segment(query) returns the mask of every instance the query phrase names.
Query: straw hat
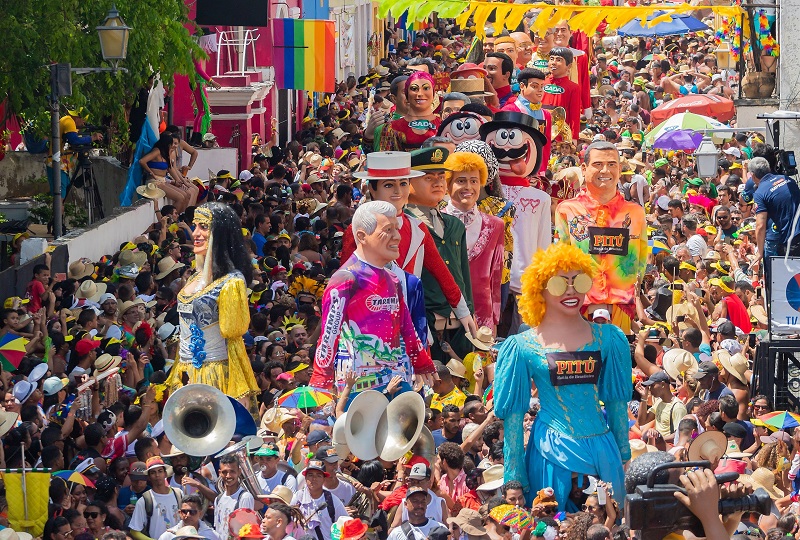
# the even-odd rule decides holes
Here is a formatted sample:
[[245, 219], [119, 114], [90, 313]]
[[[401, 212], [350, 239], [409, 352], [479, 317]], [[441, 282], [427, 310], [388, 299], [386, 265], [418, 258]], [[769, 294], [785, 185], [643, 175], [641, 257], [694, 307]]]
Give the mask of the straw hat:
[[766, 325], [768, 324], [768, 318], [767, 313], [763, 306], [759, 305], [754, 305], [750, 307], [750, 313], [752, 317], [756, 319], [759, 324]]
[[719, 460], [726, 453], [727, 447], [727, 438], [722, 432], [716, 431], [705, 431], [693, 440], [690, 445], [688, 455], [690, 461], [707, 460], [713, 463]]
[[94, 363], [94, 367], [98, 375], [102, 373], [113, 369], [120, 366], [122, 362], [122, 358], [119, 356], [113, 356], [107, 353], [101, 355], [97, 357]]
[[477, 488], [478, 491], [493, 491], [499, 489], [504, 483], [504, 466], [499, 464], [494, 464], [483, 472], [483, 477], [484, 483]]
[[140, 304], [143, 304], [143, 302], [137, 299], [137, 300], [126, 301], [122, 303], [119, 309], [120, 316], [124, 315], [126, 312]]
[[147, 255], [143, 252], [126, 249], [121, 251], [118, 258], [119, 266], [122, 267], [133, 265], [140, 269], [147, 261]]
[[726, 350], [718, 350], [714, 352], [715, 357], [724, 368], [726, 372], [733, 376], [738, 380], [744, 384], [749, 384], [747, 379], [745, 373], [749, 366], [747, 359], [740, 353], [737, 353], [731, 356]]
[[173, 271], [185, 267], [185, 264], [177, 261], [170, 256], [166, 256], [159, 261], [157, 265], [158, 273], [155, 277], [156, 280], [160, 280], [164, 278]]
[[749, 477], [754, 488], [763, 488], [773, 500], [784, 497], [784, 493], [775, 486], [775, 477], [773, 472], [769, 469], [765, 467], [760, 467], [754, 471]]
[[696, 358], [689, 352], [683, 349], [676, 348], [665, 352], [663, 356], [662, 363], [664, 369], [672, 380], [677, 380], [681, 373], [696, 373], [698, 370], [698, 363]]
[[452, 359], [447, 362], [446, 366], [451, 375], [455, 377], [459, 377], [466, 380], [466, 369], [464, 365], [460, 360]]
[[0, 411], [0, 437], [4, 436], [7, 433], [14, 427], [18, 418], [19, 414], [14, 412], [8, 411]]
[[295, 414], [290, 413], [288, 409], [279, 407], [271, 408], [264, 413], [261, 420], [261, 428], [265, 428], [274, 433], [279, 433], [281, 430], [284, 423], [295, 420], [296, 418]]
[[140, 186], [136, 188], [137, 193], [141, 196], [145, 198], [152, 199], [158, 199], [163, 198], [166, 196], [165, 192], [161, 189], [157, 187], [157, 184], [153, 182], [149, 182], [144, 186]]
[[280, 485], [275, 488], [269, 494], [265, 495], [265, 498], [270, 499], [276, 499], [281, 501], [288, 505], [290, 504], [293, 496], [291, 489], [283, 485]]
[[93, 262], [87, 259], [81, 259], [70, 264], [68, 268], [68, 278], [78, 280], [93, 275], [95, 267]]
[[104, 283], [96, 283], [90, 280], [83, 281], [75, 295], [77, 299], [85, 299], [89, 301], [97, 303], [100, 298], [107, 290], [107, 285]]
[[482, 523], [482, 519], [480, 514], [478, 511], [468, 508], [462, 508], [456, 517], [451, 517], [446, 520], [449, 525], [455, 523], [467, 535], [482, 536], [488, 534]]
[[496, 342], [493, 336], [491, 329], [485, 326], [483, 326], [478, 329], [475, 337], [472, 337], [468, 332], [466, 335], [467, 339], [478, 349], [484, 351], [488, 351]]
[[630, 439], [631, 457], [631, 461], [643, 454], [658, 451], [658, 450], [655, 446], [649, 445], [640, 439]]

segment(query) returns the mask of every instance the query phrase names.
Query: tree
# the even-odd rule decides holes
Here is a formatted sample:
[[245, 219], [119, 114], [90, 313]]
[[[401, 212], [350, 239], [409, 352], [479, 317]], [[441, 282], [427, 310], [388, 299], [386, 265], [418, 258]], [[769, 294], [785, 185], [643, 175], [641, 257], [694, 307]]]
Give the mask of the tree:
[[[96, 30], [103, 23], [113, 0], [0, 0], [0, 34], [3, 40], [3, 53], [0, 57], [0, 96], [5, 96], [11, 113], [22, 115], [26, 120], [33, 121], [40, 135], [48, 134], [50, 86], [48, 64], [68, 61], [73, 67], [105, 67]], [[186, 28], [195, 24], [188, 19], [188, 9], [182, 0], [115, 0], [121, 17], [131, 29], [126, 60], [120, 63], [128, 72], [73, 75], [73, 96], [62, 100], [71, 107], [86, 107], [90, 123], [100, 123], [102, 118], [113, 118], [116, 123], [125, 124], [127, 107], [153, 72], [159, 73], [166, 86], [171, 84], [175, 74], [194, 74], [192, 57], [205, 57]]]

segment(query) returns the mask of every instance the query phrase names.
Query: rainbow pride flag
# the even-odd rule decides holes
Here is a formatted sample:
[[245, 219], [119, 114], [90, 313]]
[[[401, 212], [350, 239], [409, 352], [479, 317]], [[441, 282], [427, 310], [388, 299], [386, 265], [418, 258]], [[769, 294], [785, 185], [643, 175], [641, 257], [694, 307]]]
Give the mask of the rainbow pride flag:
[[335, 31], [335, 22], [325, 20], [308, 20], [285, 18], [283, 19], [273, 19], [273, 33], [276, 80], [276, 84], [279, 89], [297, 89], [318, 92], [335, 92], [335, 56], [336, 52]]

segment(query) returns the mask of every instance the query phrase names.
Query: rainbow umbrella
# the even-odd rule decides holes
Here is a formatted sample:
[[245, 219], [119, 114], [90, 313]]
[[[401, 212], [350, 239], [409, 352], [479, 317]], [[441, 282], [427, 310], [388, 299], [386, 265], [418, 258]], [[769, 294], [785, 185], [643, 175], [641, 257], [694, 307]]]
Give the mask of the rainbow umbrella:
[[297, 408], [301, 409], [314, 408], [324, 405], [333, 400], [333, 396], [329, 393], [313, 387], [299, 387], [285, 394], [278, 399], [278, 403], [281, 407], [290, 408]]
[[781, 430], [800, 426], [800, 415], [786, 411], [775, 411], [758, 417], [756, 417], [768, 426]]
[[13, 371], [17, 369], [26, 353], [25, 346], [28, 342], [28, 340], [20, 336], [11, 333], [7, 333], [0, 338], [0, 359], [3, 369], [9, 371]]
[[518, 531], [522, 531], [531, 527], [531, 518], [527, 511], [518, 507], [516, 507], [511, 510], [501, 519], [500, 524], [509, 528], [513, 528]]
[[82, 485], [87, 487], [94, 488], [95, 486], [93, 482], [87, 477], [81, 473], [73, 470], [61, 470], [54, 473], [52, 475], [63, 479], [66, 481], [71, 482]]

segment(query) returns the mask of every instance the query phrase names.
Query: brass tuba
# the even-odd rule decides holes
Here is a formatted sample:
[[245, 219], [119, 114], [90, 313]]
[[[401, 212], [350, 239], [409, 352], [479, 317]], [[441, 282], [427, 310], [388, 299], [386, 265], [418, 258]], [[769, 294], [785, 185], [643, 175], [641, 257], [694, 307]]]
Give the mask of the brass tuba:
[[[356, 508], [357, 516], [362, 519], [368, 521], [374, 512], [374, 506], [371, 497], [367, 494], [357, 491], [346, 505], [346, 506]], [[340, 482], [345, 482], [355, 487], [357, 481], [352, 477], [339, 471], [336, 475]]]
[[423, 426], [419, 436], [411, 448], [413, 455], [423, 457], [430, 463], [433, 464], [436, 456], [436, 445], [432, 433], [427, 426]]
[[263, 439], [256, 437], [248, 437], [239, 442], [229, 447], [218, 453], [215, 457], [220, 458], [226, 455], [232, 455], [236, 458], [240, 471], [240, 484], [257, 500], [263, 503], [265, 494], [259, 483], [257, 476], [261, 471], [255, 471], [249, 458], [249, 452], [250, 446], [259, 447], [263, 444]]
[[203, 457], [214, 454], [225, 448], [233, 436], [236, 426], [236, 416], [234, 408], [225, 394], [210, 385], [200, 384], [189, 384], [171, 394], [164, 407], [163, 414], [164, 431], [174, 447], [190, 456], [199, 456]]

